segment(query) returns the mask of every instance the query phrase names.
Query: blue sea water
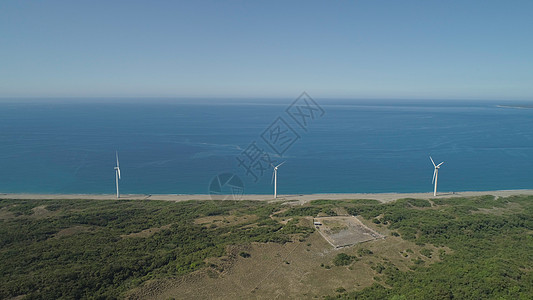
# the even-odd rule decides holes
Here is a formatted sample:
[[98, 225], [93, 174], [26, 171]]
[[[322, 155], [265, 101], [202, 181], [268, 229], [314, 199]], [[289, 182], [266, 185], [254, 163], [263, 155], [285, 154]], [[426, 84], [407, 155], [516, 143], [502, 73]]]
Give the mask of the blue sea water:
[[[431, 192], [433, 168], [429, 155], [437, 162], [444, 161], [439, 174], [439, 191], [453, 191], [511, 189], [533, 189], [533, 109], [503, 108], [497, 104], [518, 104], [499, 101], [346, 100], [314, 99], [323, 110], [323, 115], [317, 112], [301, 127], [286, 111], [293, 99], [200, 99], [86, 99], [78, 100], [61, 99], [13, 100], [0, 100], [0, 193], [115, 193], [115, 149], [119, 153], [122, 176], [120, 183], [121, 193], [162, 194], [207, 194], [210, 182], [217, 174], [228, 172], [236, 174], [243, 180], [246, 194], [272, 194], [271, 167], [262, 174], [256, 170], [257, 181], [236, 158], [243, 158], [252, 142], [275, 162], [287, 161], [278, 171], [278, 194], [386, 192]], [[288, 136], [281, 156], [260, 136], [279, 116], [294, 133]]]

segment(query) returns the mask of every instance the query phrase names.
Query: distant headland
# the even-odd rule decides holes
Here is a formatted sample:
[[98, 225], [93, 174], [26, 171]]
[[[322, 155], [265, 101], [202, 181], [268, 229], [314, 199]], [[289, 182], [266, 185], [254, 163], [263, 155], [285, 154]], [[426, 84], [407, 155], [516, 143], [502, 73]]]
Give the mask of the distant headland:
[[497, 107], [501, 108], [505, 108], [522, 109], [533, 109], [533, 105], [497, 105]]

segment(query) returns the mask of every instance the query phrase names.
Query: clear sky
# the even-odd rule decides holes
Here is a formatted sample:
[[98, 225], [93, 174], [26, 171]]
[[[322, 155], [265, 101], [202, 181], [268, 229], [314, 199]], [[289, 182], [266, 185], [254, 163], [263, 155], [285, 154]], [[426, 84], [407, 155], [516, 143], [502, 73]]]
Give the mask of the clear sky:
[[2, 0], [0, 4], [0, 97], [294, 97], [304, 90], [315, 97], [370, 98], [514, 99], [533, 100], [533, 1], [321, 1], [37, 1], [20, 1]]

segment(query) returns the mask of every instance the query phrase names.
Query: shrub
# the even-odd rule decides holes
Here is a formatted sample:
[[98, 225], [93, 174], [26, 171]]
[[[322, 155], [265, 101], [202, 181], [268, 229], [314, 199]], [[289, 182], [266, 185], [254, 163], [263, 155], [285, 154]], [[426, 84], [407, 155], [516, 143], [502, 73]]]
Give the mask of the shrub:
[[335, 290], [337, 293], [342, 293], [346, 292], [346, 289], [342, 287], [340, 287]]
[[421, 249], [420, 253], [425, 256], [429, 258], [431, 258], [431, 256], [433, 251], [429, 249], [425, 248]]
[[355, 257], [353, 256], [348, 255], [345, 253], [341, 253], [337, 254], [333, 261], [333, 264], [336, 266], [345, 266], [350, 264], [354, 261]]
[[240, 252], [239, 255], [244, 258], [248, 258], [251, 257], [251, 254], [248, 253], [243, 251], [244, 252]]
[[371, 250], [363, 248], [359, 249], [358, 248], [357, 254], [361, 257], [365, 255], [370, 255], [374, 253]]

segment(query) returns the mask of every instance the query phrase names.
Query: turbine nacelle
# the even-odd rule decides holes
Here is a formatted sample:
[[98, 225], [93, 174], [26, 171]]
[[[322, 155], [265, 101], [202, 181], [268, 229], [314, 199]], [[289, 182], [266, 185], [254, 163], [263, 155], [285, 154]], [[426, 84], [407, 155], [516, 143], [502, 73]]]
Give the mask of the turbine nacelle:
[[440, 168], [440, 167], [444, 162], [444, 161], [440, 163], [437, 165], [435, 164], [431, 156], [430, 155], [430, 159], [435, 168], [436, 169]]
[[116, 175], [116, 190], [117, 198], [121, 197], [120, 196], [119, 189], [119, 181], [121, 178], [121, 174], [119, 164], [118, 151], [116, 151], [116, 167], [114, 167], [114, 168]]
[[118, 174], [118, 179], [121, 179], [120, 167], [119, 166], [118, 152], [116, 152], [116, 167], [114, 168]]
[[274, 198], [277, 198], [277, 171], [278, 167], [279, 167], [285, 163], [285, 161], [275, 166], [272, 163], [270, 164], [273, 168], [272, 180], [271, 185], [273, 182], [274, 186]]
[[120, 168], [119, 167], [115, 167], [114, 169], [114, 171], [115, 169], [118, 174], [118, 179], [121, 179], [121, 175]]
[[430, 155], [430, 159], [434, 167], [434, 171], [433, 175], [432, 184], [434, 184], [434, 196], [436, 196], [437, 192], [437, 185], [438, 175], [438, 171], [440, 167], [444, 162], [444, 161], [438, 164], [435, 164], [435, 163], [431, 156]]
[[285, 163], [285, 161], [281, 163], [276, 166], [275, 166], [271, 163], [270, 165], [272, 166], [274, 170], [277, 170], [278, 168], [279, 167]]

